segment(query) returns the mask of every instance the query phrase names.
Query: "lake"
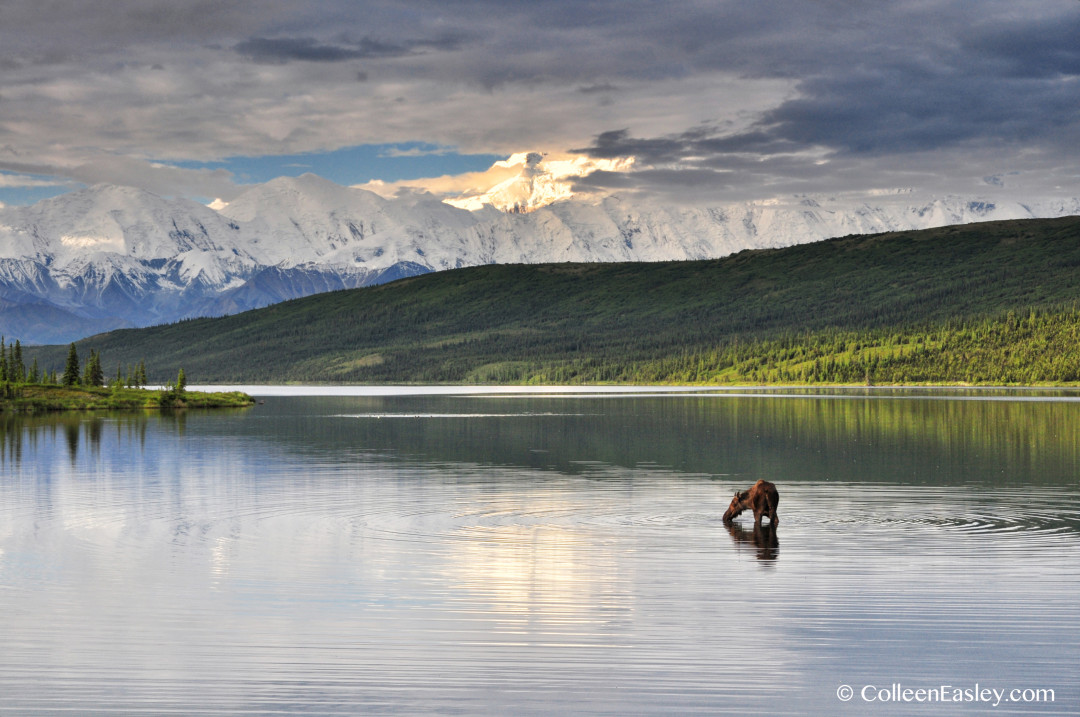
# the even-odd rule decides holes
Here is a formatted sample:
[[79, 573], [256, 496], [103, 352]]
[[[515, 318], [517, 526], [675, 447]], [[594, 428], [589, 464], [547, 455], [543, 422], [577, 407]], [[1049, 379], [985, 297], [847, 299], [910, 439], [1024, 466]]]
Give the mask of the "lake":
[[[1070, 391], [864, 389], [723, 391], [555, 389], [250, 389], [265, 403], [238, 411], [90, 414], [0, 419], [0, 714], [516, 714], [821, 714], [1079, 714], [1080, 692], [1080, 393]], [[749, 512], [727, 527], [720, 518], [733, 494], [763, 477], [780, 489], [779, 526], [755, 530]]]

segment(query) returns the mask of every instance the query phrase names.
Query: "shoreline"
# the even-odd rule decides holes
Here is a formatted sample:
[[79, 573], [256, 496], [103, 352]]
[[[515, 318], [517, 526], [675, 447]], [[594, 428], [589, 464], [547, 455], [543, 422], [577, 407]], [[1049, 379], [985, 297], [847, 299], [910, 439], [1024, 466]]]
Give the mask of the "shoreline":
[[1042, 385], [1017, 386], [922, 384], [865, 386], [837, 384], [712, 385], [692, 384], [485, 384], [331, 384], [267, 383], [263, 384], [211, 384], [188, 386], [188, 392], [209, 392], [240, 391], [256, 397], [323, 396], [413, 396], [434, 395], [447, 396], [480, 395], [484, 396], [631, 395], [758, 395], [765, 396], [788, 395], [809, 396], [813, 395], [882, 397], [892, 394], [913, 396], [934, 393], [975, 396], [1013, 396], [1021, 399], [1027, 394], [1053, 393], [1080, 399], [1080, 385]]
[[68, 411], [121, 410], [170, 410], [196, 408], [241, 408], [254, 405], [256, 401], [249, 394], [239, 391], [220, 391], [214, 392], [184, 391], [179, 395], [167, 390], [138, 388], [123, 388], [34, 384], [9, 385], [0, 388], [0, 413], [18, 413], [23, 414]]

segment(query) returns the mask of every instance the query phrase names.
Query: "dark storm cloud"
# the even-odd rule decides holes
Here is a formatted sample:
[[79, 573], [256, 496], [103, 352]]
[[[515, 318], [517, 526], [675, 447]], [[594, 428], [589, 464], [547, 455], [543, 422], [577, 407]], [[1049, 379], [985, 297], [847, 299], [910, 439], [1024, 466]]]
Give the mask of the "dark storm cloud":
[[1052, 78], [1080, 75], [1080, 16], [1049, 18], [1030, 18], [966, 32], [961, 40], [964, 51], [980, 62], [989, 63], [994, 73], [1004, 77], [1029, 78]]
[[[590, 146], [572, 150], [598, 159], [632, 155], [650, 166], [669, 168], [665, 173], [638, 173], [637, 182], [675, 187], [685, 183], [676, 170], [681, 168], [699, 181], [721, 183], [730, 180], [723, 173], [739, 167], [743, 180], [772, 182], [812, 174], [816, 166], [821, 176], [851, 169], [862, 160], [876, 159], [879, 173], [886, 175], [892, 158], [932, 153], [951, 153], [960, 172], [965, 156], [997, 152], [1006, 163], [1012, 155], [1040, 155], [1051, 164], [1069, 156], [1075, 161], [1080, 135], [1080, 4], [1053, 4], [1054, 16], [1039, 16], [1031, 6], [1011, 8], [987, 2], [978, 17], [957, 16], [957, 6], [942, 2], [936, 26], [913, 5], [898, 3], [889, 11], [863, 12], [863, 21], [849, 25], [850, 36], [826, 29], [818, 36], [793, 34], [781, 21], [753, 39], [757, 54], [735, 63], [729, 49], [702, 53], [702, 60], [742, 67], [749, 74], [796, 78], [795, 93], [738, 132], [705, 125], [657, 136], [635, 136], [628, 128], [599, 132]], [[756, 172], [744, 161], [749, 154], [766, 170]], [[715, 179], [701, 172], [709, 168], [722, 171]], [[735, 48], [745, 46], [746, 38], [734, 41]], [[788, 160], [769, 164], [781, 155]]]
[[690, 203], [714, 201], [719, 197], [732, 201], [767, 198], [772, 196], [808, 193], [833, 192], [843, 187], [860, 186], [842, 170], [833, 170], [833, 181], [823, 183], [820, 170], [811, 163], [793, 157], [777, 156], [765, 159], [751, 155], [731, 155], [718, 162], [715, 158], [695, 164], [686, 164], [670, 168], [649, 168], [628, 172], [595, 171], [574, 181], [574, 191], [588, 192], [597, 190], [628, 195], [653, 196], [660, 195], [671, 201]]
[[577, 91], [583, 94], [593, 94], [608, 93], [618, 91], [619, 87], [610, 83], [601, 83], [599, 84], [578, 87]]
[[767, 155], [793, 151], [801, 148], [796, 143], [761, 129], [727, 135], [721, 134], [722, 130], [713, 127], [703, 126], [689, 129], [678, 134], [646, 139], [631, 137], [628, 128], [604, 132], [597, 136], [592, 146], [570, 151], [599, 159], [611, 159], [633, 155], [640, 161], [651, 165], [687, 162], [703, 163], [706, 158], [721, 155], [744, 153]]
[[1076, 132], [1080, 92], [1076, 79], [1080, 74], [1080, 12], [1056, 19], [989, 18], [974, 27], [958, 28], [956, 42], [880, 50], [868, 49], [861, 60], [830, 67], [798, 84], [799, 95], [764, 115], [758, 123], [767, 133], [803, 146], [822, 145], [839, 153], [876, 154], [934, 150], [965, 143], [988, 144], [1043, 142], [1068, 146]]
[[237, 44], [234, 48], [239, 54], [259, 62], [287, 62], [292, 60], [315, 62], [338, 62], [347, 60], [398, 57], [413, 52], [410, 48], [394, 43], [381, 42], [366, 38], [354, 43], [331, 44], [323, 43], [313, 38], [252, 38]]
[[57, 0], [5, 0], [0, 6], [0, 25], [11, 31], [4, 33], [0, 52], [13, 52], [30, 56], [62, 52], [78, 56], [90, 51], [106, 52], [149, 41], [211, 41], [254, 26], [262, 26], [261, 18], [270, 17], [281, 11], [284, 3], [276, 0], [263, 0], [258, 7], [234, 0], [111, 0], [107, 3]]

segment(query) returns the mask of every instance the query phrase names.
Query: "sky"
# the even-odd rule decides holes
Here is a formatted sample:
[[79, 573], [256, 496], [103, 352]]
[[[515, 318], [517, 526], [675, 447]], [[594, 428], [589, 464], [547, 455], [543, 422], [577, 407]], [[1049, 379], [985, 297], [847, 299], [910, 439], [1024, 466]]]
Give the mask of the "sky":
[[1035, 198], [1080, 196], [1080, 0], [755, 0], [5, 0], [0, 6], [0, 203], [21, 204], [98, 182], [136, 186], [167, 196], [228, 200], [252, 183], [310, 171], [342, 184], [370, 186], [371, 182], [451, 194], [460, 175], [474, 184], [486, 169], [518, 152], [536, 152], [555, 159], [598, 160], [596, 168], [573, 177], [574, 189], [655, 200], [714, 204], [804, 194], [889, 196], [893, 192]]

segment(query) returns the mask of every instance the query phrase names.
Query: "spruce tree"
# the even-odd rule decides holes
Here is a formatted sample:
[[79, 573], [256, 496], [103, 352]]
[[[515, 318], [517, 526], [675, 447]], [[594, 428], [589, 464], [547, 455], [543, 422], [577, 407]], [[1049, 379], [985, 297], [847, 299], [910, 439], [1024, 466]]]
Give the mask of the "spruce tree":
[[12, 355], [9, 367], [10, 380], [21, 383], [26, 381], [26, 369], [23, 359], [21, 343], [17, 338], [12, 348]]
[[104, 375], [101, 363], [100, 355], [92, 348], [85, 368], [84, 384], [91, 386], [96, 386], [101, 387], [104, 383]]
[[101, 386], [105, 386], [105, 377], [102, 365], [100, 354], [96, 354], [93, 378], [95, 382], [95, 385]]
[[73, 386], [79, 383], [80, 375], [80, 369], [79, 360], [75, 344], [71, 342], [62, 380], [63, 386]]
[[83, 369], [82, 380], [82, 384], [86, 386], [93, 385], [91, 378], [92, 374], [92, 369], [96, 353], [92, 347]]
[[42, 382], [41, 376], [38, 364], [37, 358], [35, 357], [32, 362], [28, 378], [28, 383], [33, 384], [37, 384]]
[[186, 388], [186, 377], [183, 368], [180, 368], [177, 379], [175, 390], [177, 397], [182, 397]]

